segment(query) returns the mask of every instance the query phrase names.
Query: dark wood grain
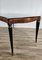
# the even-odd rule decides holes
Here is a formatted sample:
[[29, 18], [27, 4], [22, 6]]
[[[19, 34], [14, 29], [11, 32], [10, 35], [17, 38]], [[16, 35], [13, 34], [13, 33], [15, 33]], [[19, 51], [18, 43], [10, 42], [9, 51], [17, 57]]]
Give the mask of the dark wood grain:
[[8, 23], [8, 19], [6, 17], [0, 16], [0, 21], [2, 21]]
[[1, 21], [12, 24], [17, 23], [26, 23], [36, 21], [41, 19], [41, 16], [37, 16], [27, 17], [15, 18], [8, 18], [1, 16], [0, 17], [0, 21]]

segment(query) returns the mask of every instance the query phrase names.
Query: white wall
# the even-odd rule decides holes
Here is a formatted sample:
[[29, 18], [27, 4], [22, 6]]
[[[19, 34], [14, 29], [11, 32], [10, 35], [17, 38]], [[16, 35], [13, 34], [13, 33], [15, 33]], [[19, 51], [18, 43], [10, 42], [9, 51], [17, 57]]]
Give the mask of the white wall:
[[[24, 17], [31, 16], [40, 16], [38, 15], [42, 16], [42, 0], [0, 0], [0, 15], [7, 17], [10, 17], [8, 18], [13, 17], [21, 17], [26, 16]], [[22, 27], [31, 28], [35, 28], [35, 22], [31, 22], [33, 23], [29, 23], [25, 24], [27, 23], [23, 24], [15, 24], [15, 27]], [[7, 24], [3, 22], [0, 22], [0, 26], [7, 26]], [[41, 19], [40, 28], [42, 28], [42, 21]]]

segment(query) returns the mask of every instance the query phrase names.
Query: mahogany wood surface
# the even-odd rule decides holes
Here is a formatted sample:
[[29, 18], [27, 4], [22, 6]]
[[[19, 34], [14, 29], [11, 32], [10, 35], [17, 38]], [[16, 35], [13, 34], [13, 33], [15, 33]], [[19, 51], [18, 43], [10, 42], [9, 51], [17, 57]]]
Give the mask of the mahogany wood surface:
[[26, 23], [36, 21], [38, 20], [38, 22], [41, 18], [41, 16], [37, 16], [27, 17], [15, 18], [9, 18], [1, 16], [0, 17], [0, 21], [2, 21], [10, 24], [19, 23]]

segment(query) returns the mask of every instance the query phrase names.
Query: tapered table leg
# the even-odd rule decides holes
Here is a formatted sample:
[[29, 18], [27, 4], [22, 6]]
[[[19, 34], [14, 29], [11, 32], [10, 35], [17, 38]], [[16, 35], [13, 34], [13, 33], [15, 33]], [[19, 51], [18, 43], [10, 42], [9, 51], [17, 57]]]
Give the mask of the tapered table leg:
[[11, 48], [12, 54], [13, 56], [13, 40], [12, 29], [12, 24], [8, 24], [9, 35], [10, 39]]
[[37, 44], [37, 38], [39, 29], [40, 21], [41, 20], [37, 21], [36, 22], [36, 34], [35, 41]]

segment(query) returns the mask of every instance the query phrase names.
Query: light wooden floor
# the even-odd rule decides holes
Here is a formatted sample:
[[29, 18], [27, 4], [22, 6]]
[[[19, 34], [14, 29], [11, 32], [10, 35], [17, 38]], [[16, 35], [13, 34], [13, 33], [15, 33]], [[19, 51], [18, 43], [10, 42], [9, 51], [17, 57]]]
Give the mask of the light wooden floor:
[[8, 29], [6, 28], [0, 28], [0, 60], [42, 60], [42, 29], [40, 30], [39, 31], [38, 37], [38, 41], [39, 42], [35, 43], [35, 29], [21, 28], [17, 28], [13, 29], [13, 37], [15, 38], [13, 38], [14, 52], [14, 56], [11, 56], [10, 42], [9, 38]]

